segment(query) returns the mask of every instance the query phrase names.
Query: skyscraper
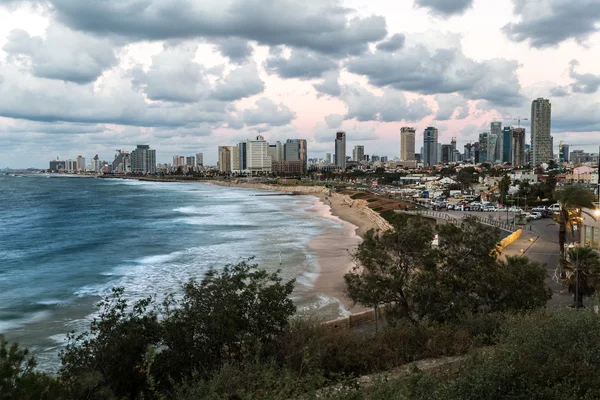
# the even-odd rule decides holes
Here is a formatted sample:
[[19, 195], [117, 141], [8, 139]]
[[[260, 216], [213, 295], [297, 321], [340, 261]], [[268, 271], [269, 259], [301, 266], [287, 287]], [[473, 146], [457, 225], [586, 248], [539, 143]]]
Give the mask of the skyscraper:
[[490, 131], [491, 135], [496, 137], [496, 141], [495, 146], [493, 150], [494, 154], [494, 158], [489, 160], [492, 162], [502, 162], [503, 150], [503, 145], [502, 122], [498, 121], [491, 122]]
[[423, 161], [424, 165], [428, 166], [435, 165], [438, 161], [438, 129], [434, 127], [427, 127], [424, 131]]
[[513, 128], [513, 141], [512, 150], [513, 154], [512, 165], [518, 167], [526, 165], [525, 152], [525, 128]]
[[402, 127], [400, 134], [401, 143], [400, 154], [400, 161], [411, 161], [415, 160], [415, 140], [416, 132], [415, 128], [409, 127]]
[[204, 165], [203, 158], [203, 154], [204, 153], [200, 152], [196, 154], [196, 166], [202, 166]]
[[458, 160], [459, 154], [457, 153], [456, 146], [456, 139], [454, 136], [451, 140], [451, 145], [450, 143], [451, 149], [451, 157], [450, 161], [453, 162], [459, 161]]
[[487, 161], [491, 163], [495, 163], [497, 158], [496, 154], [497, 146], [498, 136], [495, 134], [490, 133], [488, 136], [488, 157]]
[[325, 156], [325, 163], [327, 164], [331, 164], [332, 160], [331, 153], [326, 153]]
[[86, 171], [85, 170], [85, 157], [78, 155], [77, 160], [77, 171], [82, 172]]
[[284, 147], [280, 141], [278, 141], [274, 144], [270, 144], [269, 147], [269, 154], [274, 162], [284, 161], [285, 157], [284, 152]]
[[451, 162], [452, 158], [452, 146], [449, 144], [444, 144], [442, 145], [441, 158], [441, 162], [444, 164]]
[[218, 146], [218, 164], [219, 172], [227, 173], [231, 172], [231, 146]]
[[560, 154], [562, 159], [559, 158], [559, 161], [568, 163], [569, 161], [569, 145], [567, 144], [563, 144], [560, 149], [561, 153]]
[[232, 172], [239, 172], [241, 171], [240, 158], [240, 150], [239, 152], [240, 146], [236, 145], [231, 147], [231, 168]]
[[356, 162], [360, 162], [363, 160], [364, 154], [364, 146], [362, 145], [355, 145], [353, 151], [353, 155], [352, 160]]
[[346, 169], [346, 133], [342, 131], [336, 132], [335, 147], [335, 165], [342, 168], [342, 169]]
[[152, 149], [151, 150], [149, 145], [137, 145], [137, 148], [131, 152], [130, 157], [131, 169], [133, 173], [150, 174], [154, 174], [156, 171], [156, 151]]
[[479, 134], [479, 157], [477, 161], [476, 159], [476, 162], [481, 163], [487, 162], [488, 158], [489, 140], [489, 134], [488, 132], [484, 132]]
[[538, 165], [542, 163], [547, 163], [554, 158], [553, 155], [553, 139], [551, 135], [551, 102], [547, 99], [539, 98], [532, 101], [531, 114], [531, 128], [532, 165]]
[[503, 127], [502, 135], [503, 139], [502, 144], [503, 142], [502, 149], [502, 158], [501, 160], [503, 163], [508, 162], [512, 163], [512, 151], [513, 139], [512, 141], [513, 135], [513, 128], [509, 126]]
[[302, 163], [302, 173], [306, 173], [307, 169], [307, 141], [304, 139], [288, 139], [284, 145], [284, 161], [298, 161]]
[[246, 168], [251, 173], [270, 173], [272, 170], [272, 160], [268, 153], [269, 146], [262, 135], [258, 135], [255, 140], [246, 140]]

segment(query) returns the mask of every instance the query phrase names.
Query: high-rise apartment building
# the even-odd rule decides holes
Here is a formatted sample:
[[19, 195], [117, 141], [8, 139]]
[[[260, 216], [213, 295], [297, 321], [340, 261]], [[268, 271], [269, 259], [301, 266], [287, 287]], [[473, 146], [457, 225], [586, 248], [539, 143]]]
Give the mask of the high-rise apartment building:
[[438, 160], [438, 129], [434, 127], [427, 127], [424, 131], [424, 141], [423, 152], [422, 156], [424, 165], [429, 166], [437, 164]]
[[400, 133], [400, 139], [401, 144], [400, 153], [400, 161], [411, 161], [415, 160], [415, 144], [416, 132], [415, 128], [409, 127], [402, 127]]
[[359, 162], [363, 161], [364, 155], [364, 146], [362, 145], [355, 145], [353, 151], [352, 161]]
[[513, 153], [512, 166], [518, 167], [526, 165], [527, 161], [525, 155], [525, 134], [526, 132], [524, 128], [513, 128], [512, 153]]
[[508, 162], [512, 164], [513, 158], [512, 159], [513, 132], [513, 128], [509, 126], [505, 126], [502, 131], [502, 157], [501, 161], [504, 163]]
[[490, 133], [488, 136], [488, 157], [487, 161], [491, 163], [495, 163], [497, 158], [496, 154], [498, 138], [499, 137], [494, 134]]
[[547, 99], [539, 98], [532, 101], [531, 112], [531, 156], [532, 165], [538, 165], [542, 163], [546, 163], [554, 159], [553, 154], [553, 139], [551, 135], [551, 102]]
[[488, 161], [492, 162], [502, 162], [503, 150], [503, 140], [504, 138], [502, 132], [502, 123], [499, 121], [492, 121], [490, 127], [490, 137], [495, 136], [495, 145], [493, 149], [494, 154], [494, 158], [493, 158]]
[[185, 165], [190, 168], [192, 169], [195, 167], [196, 163], [196, 158], [193, 156], [187, 156], [189, 157], [185, 157]]
[[173, 168], [176, 168], [185, 166], [185, 156], [182, 156], [176, 155], [174, 156], [173, 157], [173, 162], [172, 164]]
[[450, 143], [451, 149], [451, 157], [450, 161], [453, 162], [459, 161], [458, 160], [459, 155], [456, 148], [456, 139], [454, 136], [451, 140], [451, 145]]
[[231, 151], [231, 146], [218, 146], [218, 164], [219, 172], [224, 173], [228, 173], [232, 171], [231, 164], [231, 158], [232, 160]]
[[112, 172], [117, 173], [127, 173], [131, 171], [130, 158], [130, 153], [121, 151], [122, 150], [116, 150], [114, 161], [112, 163], [111, 168]]
[[568, 163], [570, 159], [569, 156], [569, 145], [567, 144], [563, 144], [560, 149], [561, 154], [560, 152], [559, 162], [564, 162]]
[[86, 161], [84, 156], [78, 155], [77, 160], [77, 168], [76, 166], [77, 171], [81, 172], [85, 172], [86, 167], [85, 163]]
[[326, 153], [325, 156], [325, 163], [327, 164], [331, 164], [332, 160], [332, 154], [330, 153]]
[[151, 150], [149, 145], [138, 145], [136, 149], [131, 152], [130, 156], [131, 170], [133, 173], [148, 174], [152, 174], [156, 173], [156, 151], [152, 149]]
[[304, 139], [288, 139], [284, 145], [284, 161], [291, 162], [301, 162], [301, 173], [306, 173], [307, 169], [307, 141]]
[[346, 169], [346, 133], [342, 131], [338, 131], [336, 134], [335, 145], [335, 165], [342, 169]]
[[487, 162], [489, 158], [488, 156], [489, 150], [489, 134], [488, 132], [484, 132], [479, 134], [479, 159], [475, 161], [479, 163]]
[[251, 174], [262, 173], [270, 173], [272, 170], [272, 160], [268, 153], [269, 145], [261, 135], [258, 135], [255, 140], [246, 140], [246, 168]]
[[196, 166], [199, 167], [204, 166], [203, 155], [203, 153], [201, 152], [197, 153], [196, 154]]
[[239, 172], [241, 171], [240, 158], [240, 150], [239, 152], [240, 146], [236, 145], [231, 147], [231, 170], [234, 172]]

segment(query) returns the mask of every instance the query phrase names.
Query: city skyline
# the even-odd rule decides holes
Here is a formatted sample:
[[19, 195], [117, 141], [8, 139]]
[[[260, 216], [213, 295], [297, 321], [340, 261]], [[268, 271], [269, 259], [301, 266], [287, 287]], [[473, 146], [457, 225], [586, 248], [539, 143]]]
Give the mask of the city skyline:
[[[600, 133], [600, 85], [595, 50], [600, 44], [598, 3], [582, 1], [563, 6], [564, 0], [482, 2], [470, 0], [455, 3], [420, 0], [359, 2], [354, 0], [296, 2], [284, 0], [277, 1], [278, 21], [267, 18], [271, 11], [251, 0], [223, 1], [144, 0], [149, 10], [162, 9], [169, 18], [153, 17], [150, 11], [140, 13], [131, 3], [108, 0], [91, 6], [87, 13], [70, 3], [56, 0], [11, 0], [0, 5], [0, 167], [45, 167], [40, 154], [66, 159], [78, 154], [109, 159], [117, 148], [132, 148], [139, 143], [151, 143], [160, 150], [158, 162], [166, 162], [172, 155], [204, 153], [206, 164], [217, 165], [217, 147], [261, 134], [273, 141], [294, 137], [306, 138], [312, 157], [324, 157], [331, 149], [331, 131], [346, 131], [348, 149], [364, 144], [367, 153], [398, 157], [398, 132], [403, 125], [416, 127], [416, 143], [422, 143], [424, 128], [435, 125], [439, 131], [439, 143], [449, 143], [453, 136], [460, 143], [472, 142], [494, 122], [531, 117], [531, 102], [540, 96], [552, 102], [552, 135], [556, 147], [561, 140], [594, 152]], [[522, 121], [522, 126], [531, 134], [530, 121]], [[497, 137], [497, 148], [504, 138]]]

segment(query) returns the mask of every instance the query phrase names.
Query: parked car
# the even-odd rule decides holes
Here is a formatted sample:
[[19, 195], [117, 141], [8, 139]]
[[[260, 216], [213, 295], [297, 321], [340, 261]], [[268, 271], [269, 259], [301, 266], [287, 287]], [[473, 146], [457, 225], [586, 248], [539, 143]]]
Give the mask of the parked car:
[[527, 215], [527, 220], [532, 220], [530, 219], [537, 220], [542, 218], [542, 214], [538, 212], [532, 212]]
[[560, 204], [558, 203], [556, 203], [552, 205], [547, 208], [552, 211], [554, 213], [558, 213], [560, 210]]
[[509, 208], [509, 212], [513, 212], [520, 213], [524, 211], [519, 207], [512, 206]]

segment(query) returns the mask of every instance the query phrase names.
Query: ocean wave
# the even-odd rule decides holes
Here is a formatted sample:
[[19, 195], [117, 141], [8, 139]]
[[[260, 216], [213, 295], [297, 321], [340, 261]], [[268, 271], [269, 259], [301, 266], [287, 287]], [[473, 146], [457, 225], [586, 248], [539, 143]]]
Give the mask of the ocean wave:
[[0, 333], [20, 328], [27, 325], [41, 322], [51, 317], [51, 311], [39, 311], [37, 312], [27, 314], [23, 317], [6, 320], [0, 320]]

